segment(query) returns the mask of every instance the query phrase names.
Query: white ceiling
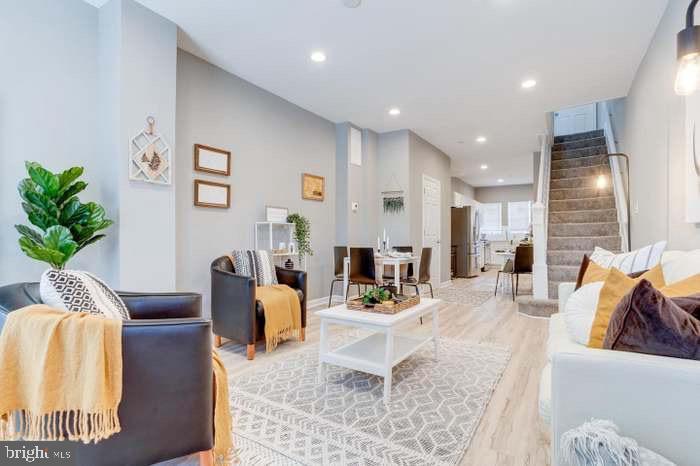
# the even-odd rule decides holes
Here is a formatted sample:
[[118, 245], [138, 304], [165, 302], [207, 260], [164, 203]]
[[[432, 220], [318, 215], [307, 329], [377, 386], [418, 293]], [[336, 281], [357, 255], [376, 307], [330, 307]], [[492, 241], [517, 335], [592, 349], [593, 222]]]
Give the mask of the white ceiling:
[[[447, 153], [453, 160], [453, 173], [474, 186], [495, 185], [499, 177], [507, 184], [532, 183], [532, 152], [538, 148], [537, 135], [544, 131], [544, 112], [625, 95], [668, 0], [372, 0], [364, 0], [361, 7], [348, 10], [340, 0], [137, 0], [180, 26], [180, 47], [302, 107], [335, 122], [348, 121], [381, 132], [409, 128]], [[309, 60], [310, 51], [322, 49], [329, 58], [320, 65]], [[525, 92], [519, 85], [525, 77], [538, 80], [536, 88]], [[390, 106], [399, 106], [402, 115], [394, 118], [386, 114]], [[480, 146], [473, 141], [477, 135], [487, 136], [488, 142]], [[484, 162], [490, 166], [485, 172], [478, 167]]]

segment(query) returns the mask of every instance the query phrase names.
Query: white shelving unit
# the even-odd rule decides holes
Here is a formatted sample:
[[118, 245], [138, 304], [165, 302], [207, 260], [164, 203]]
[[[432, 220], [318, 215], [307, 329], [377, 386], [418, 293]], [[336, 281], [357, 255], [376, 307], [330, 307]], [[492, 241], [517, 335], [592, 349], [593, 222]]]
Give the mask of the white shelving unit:
[[[299, 258], [297, 253], [298, 249], [294, 239], [294, 235], [295, 227], [294, 223], [280, 222], [255, 222], [255, 250], [267, 250], [273, 259], [273, 264], [283, 267], [287, 259], [291, 259], [294, 263], [294, 269], [301, 270], [306, 270], [307, 266], [306, 255], [300, 264]], [[284, 243], [286, 251], [282, 252], [272, 252], [279, 249], [280, 243]], [[291, 244], [295, 244], [295, 252], [290, 252], [289, 248]]]

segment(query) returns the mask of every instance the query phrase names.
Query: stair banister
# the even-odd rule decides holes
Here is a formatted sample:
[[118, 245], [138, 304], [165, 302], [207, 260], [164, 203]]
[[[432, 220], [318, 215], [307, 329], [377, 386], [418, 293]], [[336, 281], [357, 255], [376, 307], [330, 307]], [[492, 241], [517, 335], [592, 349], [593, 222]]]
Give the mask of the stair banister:
[[548, 299], [547, 244], [547, 217], [551, 162], [551, 155], [552, 143], [551, 136], [548, 132], [539, 136], [540, 140], [540, 160], [538, 176], [537, 194], [537, 198], [533, 208], [532, 221], [533, 219], [533, 241], [534, 251], [533, 274], [533, 296], [537, 299]]
[[[631, 246], [629, 214], [629, 201], [622, 176], [622, 170], [617, 156], [609, 158], [611, 173], [611, 181], [613, 188], [618, 218], [619, 230], [621, 241], [621, 251], [628, 252]], [[601, 112], [603, 119], [602, 124], [606, 141], [608, 154], [614, 154], [618, 153], [609, 107], [607, 102], [598, 103], [602, 106]]]

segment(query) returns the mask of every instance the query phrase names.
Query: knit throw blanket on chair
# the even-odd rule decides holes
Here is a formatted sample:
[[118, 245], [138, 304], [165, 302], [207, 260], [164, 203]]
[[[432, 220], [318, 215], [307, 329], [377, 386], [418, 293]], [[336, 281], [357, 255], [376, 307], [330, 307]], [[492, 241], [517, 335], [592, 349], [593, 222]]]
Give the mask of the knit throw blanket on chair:
[[85, 443], [97, 442], [121, 431], [117, 410], [122, 396], [122, 320], [94, 316], [86, 313], [56, 310], [44, 305], [34, 305], [10, 313], [0, 336], [0, 440], [16, 440], [20, 439], [42, 441], [64, 440], [81, 441]]
[[272, 351], [277, 346], [279, 342], [287, 339], [292, 336], [298, 336], [301, 328], [301, 307], [298, 296], [294, 290], [286, 285], [274, 285], [270, 286], [261, 286], [256, 288], [256, 299], [261, 301], [263, 305], [265, 318], [265, 324], [266, 352]]

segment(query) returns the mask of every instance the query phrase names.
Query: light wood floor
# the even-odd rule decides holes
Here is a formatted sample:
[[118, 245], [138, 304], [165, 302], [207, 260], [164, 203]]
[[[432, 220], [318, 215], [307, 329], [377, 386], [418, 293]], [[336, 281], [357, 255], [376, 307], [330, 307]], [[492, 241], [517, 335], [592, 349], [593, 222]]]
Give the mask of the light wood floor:
[[[550, 462], [548, 431], [539, 418], [537, 406], [540, 373], [545, 363], [545, 348], [548, 320], [523, 316], [517, 313], [517, 306], [512, 302], [508, 293], [501, 294], [499, 290], [499, 296], [491, 299], [477, 311], [455, 304], [448, 304], [440, 313], [441, 336], [480, 342], [493, 342], [510, 346], [512, 353], [511, 360], [488, 406], [469, 448], [460, 466], [548, 466]], [[283, 342], [273, 353], [265, 354], [263, 344], [258, 345], [255, 361], [246, 361], [245, 346], [228, 343], [220, 348], [220, 353], [226, 364], [230, 377], [235, 377], [238, 370], [260, 361], [280, 356], [304, 344], [294, 341]], [[307, 327], [307, 342], [318, 342], [319, 334], [318, 320], [310, 311]], [[494, 281], [494, 271], [469, 281], [469, 286], [482, 289]]]

